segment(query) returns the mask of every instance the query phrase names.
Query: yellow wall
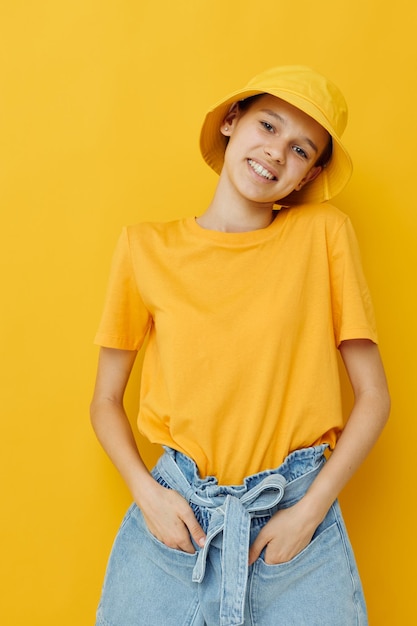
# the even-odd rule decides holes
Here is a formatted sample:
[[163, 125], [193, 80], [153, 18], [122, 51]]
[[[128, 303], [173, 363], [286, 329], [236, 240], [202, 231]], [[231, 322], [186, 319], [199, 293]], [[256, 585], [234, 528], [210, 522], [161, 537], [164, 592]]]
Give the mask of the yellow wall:
[[[101, 309], [112, 249], [122, 225], [144, 219], [169, 219], [204, 210], [216, 179], [199, 157], [197, 137], [205, 107], [259, 71], [275, 64], [308, 63], [331, 77], [343, 88], [350, 105], [350, 124], [345, 138], [357, 166], [351, 183], [336, 202], [352, 216], [363, 250], [363, 259], [377, 310], [381, 345], [393, 398], [392, 419], [376, 449], [341, 497], [366, 592], [372, 626], [413, 624], [416, 546], [415, 487], [416, 394], [415, 337], [417, 221], [414, 193], [416, 174], [416, 3], [412, 0], [383, 3], [379, 0], [321, 1], [178, 0], [162, 4], [149, 0], [13, 0], [0, 6], [1, 82], [0, 86], [1, 326], [1, 476], [0, 623], [10, 626], [92, 626], [108, 551], [130, 496], [94, 438], [87, 416], [98, 352], [91, 342]], [[136, 408], [134, 383], [129, 389], [128, 406], [133, 419]], [[156, 450], [144, 447], [145, 460], [151, 464]]]

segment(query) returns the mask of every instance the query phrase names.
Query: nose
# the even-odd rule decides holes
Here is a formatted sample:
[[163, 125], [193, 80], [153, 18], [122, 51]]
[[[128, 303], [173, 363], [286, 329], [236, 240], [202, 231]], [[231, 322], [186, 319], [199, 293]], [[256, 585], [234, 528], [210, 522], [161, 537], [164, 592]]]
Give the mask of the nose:
[[284, 142], [276, 137], [273, 142], [272, 139], [268, 144], [264, 146], [264, 152], [269, 158], [282, 164], [285, 162], [285, 155]]

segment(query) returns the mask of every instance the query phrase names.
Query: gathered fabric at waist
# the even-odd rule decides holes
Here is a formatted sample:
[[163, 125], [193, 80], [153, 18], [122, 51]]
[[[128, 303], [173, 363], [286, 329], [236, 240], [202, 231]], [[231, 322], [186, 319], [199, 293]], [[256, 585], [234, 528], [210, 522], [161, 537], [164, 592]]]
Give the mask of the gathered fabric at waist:
[[156, 480], [167, 487], [178, 491], [198, 513], [197, 517], [206, 532], [206, 541], [203, 548], [196, 547], [198, 554], [193, 573], [193, 581], [203, 585], [206, 568], [207, 556], [211, 546], [222, 549], [222, 573], [220, 589], [220, 626], [238, 626], [243, 623], [245, 591], [248, 577], [248, 554], [252, 520], [271, 515], [279, 508], [286, 508], [297, 502], [305, 493], [325, 462], [324, 452], [328, 446], [321, 445], [293, 451], [278, 468], [264, 471], [245, 478], [241, 485], [219, 485], [215, 476], [200, 477], [195, 462], [184, 454], [170, 448], [165, 448], [165, 452], [157, 463], [152, 473]]

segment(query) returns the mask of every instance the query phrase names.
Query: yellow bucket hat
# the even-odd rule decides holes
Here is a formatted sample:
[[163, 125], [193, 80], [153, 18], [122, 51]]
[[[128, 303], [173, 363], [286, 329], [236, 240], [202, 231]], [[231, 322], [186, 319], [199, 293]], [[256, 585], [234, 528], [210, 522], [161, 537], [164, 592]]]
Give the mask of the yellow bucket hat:
[[331, 159], [317, 178], [307, 184], [299, 191], [294, 191], [285, 198], [276, 202], [281, 205], [291, 205], [309, 202], [323, 202], [338, 194], [348, 182], [352, 172], [352, 163], [349, 155], [342, 143], [341, 138], [347, 123], [347, 106], [344, 98], [338, 88], [325, 77], [306, 66], [283, 66], [270, 69], [254, 77], [243, 89], [234, 92], [218, 103], [207, 113], [202, 128], [200, 138], [200, 146], [203, 157], [209, 166], [220, 175], [223, 166], [224, 154], [228, 140], [220, 131], [220, 127], [233, 103], [257, 94], [266, 93], [277, 97], [300, 109], [324, 127], [333, 138], [333, 149]]

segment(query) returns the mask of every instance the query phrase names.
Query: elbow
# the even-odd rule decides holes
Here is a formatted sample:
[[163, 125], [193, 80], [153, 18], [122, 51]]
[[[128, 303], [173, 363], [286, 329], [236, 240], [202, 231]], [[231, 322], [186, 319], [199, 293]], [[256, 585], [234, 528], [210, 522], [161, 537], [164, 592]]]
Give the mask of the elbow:
[[90, 404], [89, 410], [90, 422], [94, 431], [96, 432], [99, 413], [96, 400], [94, 399], [93, 399]]
[[124, 415], [124, 410], [122, 402], [111, 397], [95, 394], [90, 404], [89, 412], [90, 416], [90, 421], [94, 431], [99, 438], [101, 433], [106, 431], [111, 423], [120, 415]]
[[386, 424], [388, 421], [391, 411], [391, 396], [388, 388], [387, 386], [383, 395], [383, 407], [384, 423]]
[[106, 412], [106, 402], [96, 395], [94, 395], [89, 408], [90, 422], [96, 434], [100, 427], [103, 421], [103, 417]]
[[379, 421], [380, 430], [382, 430], [388, 422], [391, 410], [391, 399], [389, 391], [387, 386], [383, 387], [374, 392], [373, 398], [370, 407], [374, 406], [372, 411], [377, 418], [378, 423]]

